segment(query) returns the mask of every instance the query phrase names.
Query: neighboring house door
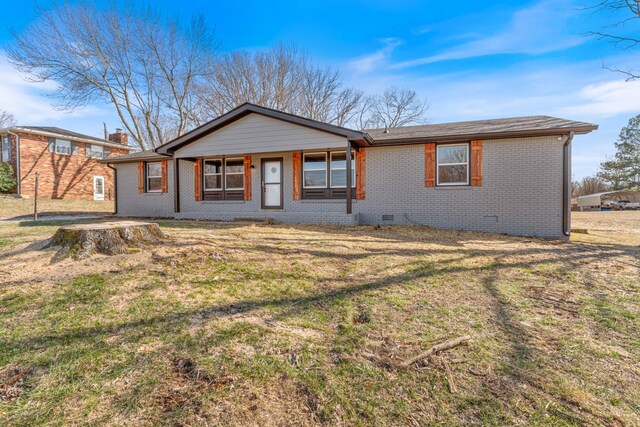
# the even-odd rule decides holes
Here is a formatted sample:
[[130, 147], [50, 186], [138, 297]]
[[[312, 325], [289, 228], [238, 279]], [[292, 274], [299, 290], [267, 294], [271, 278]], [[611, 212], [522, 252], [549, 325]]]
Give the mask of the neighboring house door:
[[262, 159], [262, 208], [267, 209], [282, 209], [283, 205], [282, 192], [282, 167], [283, 161], [281, 157], [277, 159]]
[[94, 176], [94, 200], [98, 201], [102, 201], [105, 200], [105, 178], [102, 176]]

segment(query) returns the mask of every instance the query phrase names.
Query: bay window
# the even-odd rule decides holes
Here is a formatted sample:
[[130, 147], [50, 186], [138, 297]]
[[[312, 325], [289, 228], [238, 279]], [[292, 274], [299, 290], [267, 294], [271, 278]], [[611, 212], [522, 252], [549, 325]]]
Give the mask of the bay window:
[[437, 185], [469, 185], [469, 143], [461, 144], [441, 144], [437, 145], [436, 162]]

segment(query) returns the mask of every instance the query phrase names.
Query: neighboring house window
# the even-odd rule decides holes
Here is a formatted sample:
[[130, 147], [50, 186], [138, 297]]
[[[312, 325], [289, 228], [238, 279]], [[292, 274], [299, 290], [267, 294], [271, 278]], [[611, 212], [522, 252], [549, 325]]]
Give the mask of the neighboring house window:
[[162, 192], [162, 166], [161, 162], [147, 162], [146, 165], [146, 192]]
[[11, 160], [11, 140], [10, 138], [6, 136], [2, 138], [2, 143], [0, 157], [0, 162], [10, 162]]
[[77, 154], [77, 144], [71, 141], [54, 138], [49, 138], [49, 151], [56, 154], [67, 155]]
[[93, 144], [86, 144], [86, 157], [93, 158], [101, 159], [109, 157], [109, 148], [101, 145]]
[[436, 155], [437, 163], [437, 185], [468, 185], [469, 181], [469, 143], [462, 144], [441, 144], [437, 145], [437, 151]]
[[[303, 183], [303, 198], [342, 198], [346, 197], [347, 170], [346, 155], [346, 151], [330, 151], [332, 152], [310, 153], [303, 153], [302, 179]], [[352, 152], [351, 167], [352, 178], [351, 185], [354, 188], [356, 183], [355, 162], [355, 153]]]
[[204, 186], [204, 200], [244, 200], [244, 158], [229, 158], [227, 159], [210, 159], [204, 160], [203, 174]]

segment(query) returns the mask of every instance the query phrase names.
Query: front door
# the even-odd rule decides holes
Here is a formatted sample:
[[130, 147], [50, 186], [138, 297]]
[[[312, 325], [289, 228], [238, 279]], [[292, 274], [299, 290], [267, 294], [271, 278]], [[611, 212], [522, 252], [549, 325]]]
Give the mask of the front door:
[[277, 159], [262, 159], [262, 208], [267, 209], [282, 209], [282, 167], [283, 161], [281, 157]]
[[94, 200], [98, 201], [102, 201], [105, 200], [105, 178], [102, 176], [94, 176]]

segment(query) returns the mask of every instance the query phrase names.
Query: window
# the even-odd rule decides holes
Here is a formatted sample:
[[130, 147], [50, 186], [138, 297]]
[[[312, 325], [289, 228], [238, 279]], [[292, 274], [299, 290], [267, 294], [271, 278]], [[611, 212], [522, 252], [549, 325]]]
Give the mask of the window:
[[[347, 170], [346, 161], [346, 152], [330, 152], [331, 159], [330, 170], [331, 188], [346, 188], [346, 175]], [[352, 155], [351, 162], [351, 167], [352, 187], [355, 187], [355, 156]]]
[[0, 162], [10, 162], [11, 160], [11, 140], [10, 138], [6, 136], [2, 138], [1, 150], [0, 155]]
[[67, 140], [58, 139], [54, 138], [49, 138], [49, 151], [56, 154], [67, 155], [77, 154], [77, 144]]
[[146, 192], [162, 192], [162, 162], [147, 162], [146, 165]]
[[[347, 172], [346, 151], [330, 151], [332, 152], [312, 153], [307, 153], [303, 154], [302, 180], [303, 186], [303, 198], [313, 199], [332, 198], [345, 198], [346, 194]], [[355, 153], [352, 151], [351, 166], [351, 171], [352, 177], [351, 184], [352, 188], [355, 187], [356, 180], [355, 165]]]
[[225, 190], [244, 190], [244, 160], [240, 158], [241, 159], [225, 159]]
[[204, 182], [204, 200], [244, 200], [244, 158], [229, 158], [227, 159], [210, 159], [204, 160], [203, 174]]
[[469, 144], [445, 144], [437, 145], [437, 185], [468, 185], [469, 181], [469, 166], [468, 162], [469, 154]]
[[86, 144], [86, 157], [93, 158], [99, 158], [97, 159], [107, 158], [109, 154], [109, 150], [104, 148], [104, 146], [93, 144]]
[[210, 190], [218, 191], [222, 191], [222, 160], [206, 160], [204, 163], [204, 187], [205, 191]]
[[327, 153], [311, 153], [309, 154], [304, 154], [303, 177], [303, 184], [304, 188], [325, 188], [327, 185]]

